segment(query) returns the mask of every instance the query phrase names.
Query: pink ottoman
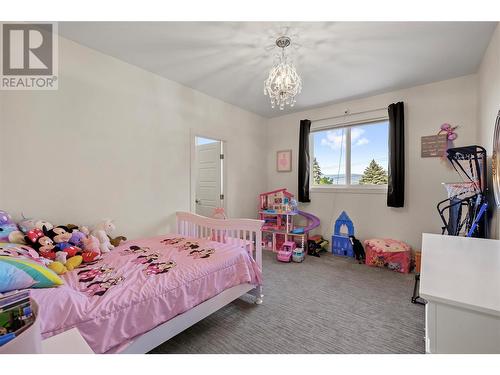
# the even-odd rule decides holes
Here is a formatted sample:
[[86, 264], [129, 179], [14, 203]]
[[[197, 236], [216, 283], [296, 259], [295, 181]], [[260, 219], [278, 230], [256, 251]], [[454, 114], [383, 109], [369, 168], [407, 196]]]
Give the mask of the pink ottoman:
[[364, 241], [366, 257], [366, 264], [370, 266], [381, 267], [386, 267], [394, 271], [405, 273], [409, 273], [411, 265], [411, 249], [409, 245], [401, 241], [390, 239], [370, 239]]

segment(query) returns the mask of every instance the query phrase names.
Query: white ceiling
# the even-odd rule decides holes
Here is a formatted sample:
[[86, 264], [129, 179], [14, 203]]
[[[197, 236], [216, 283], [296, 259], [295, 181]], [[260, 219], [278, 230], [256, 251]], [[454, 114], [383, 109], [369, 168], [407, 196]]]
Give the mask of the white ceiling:
[[267, 117], [279, 116], [292, 110], [271, 109], [268, 98], [263, 95], [263, 84], [277, 51], [273, 41], [284, 32], [292, 37], [292, 55], [303, 81], [303, 89], [297, 100], [295, 111], [364, 96], [451, 78], [476, 72], [496, 24], [484, 22], [299, 22], [293, 23], [239, 22], [62, 22], [58, 24], [60, 34], [75, 41], [240, 107]]

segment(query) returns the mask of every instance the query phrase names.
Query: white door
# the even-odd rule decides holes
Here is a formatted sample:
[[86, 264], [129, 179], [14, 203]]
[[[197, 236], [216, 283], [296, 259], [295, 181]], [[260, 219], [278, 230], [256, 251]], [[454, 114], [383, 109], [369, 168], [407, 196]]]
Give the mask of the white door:
[[196, 208], [195, 212], [200, 215], [210, 217], [216, 207], [223, 207], [222, 182], [222, 141], [214, 140], [198, 137], [196, 137], [196, 177], [195, 198]]

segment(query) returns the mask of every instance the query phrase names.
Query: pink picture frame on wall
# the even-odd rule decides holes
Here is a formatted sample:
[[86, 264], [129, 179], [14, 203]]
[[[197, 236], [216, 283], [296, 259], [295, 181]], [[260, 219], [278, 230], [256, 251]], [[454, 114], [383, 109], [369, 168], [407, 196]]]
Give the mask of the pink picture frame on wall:
[[279, 150], [281, 151], [277, 151], [276, 158], [276, 166], [277, 172], [291, 172], [292, 170], [292, 150]]

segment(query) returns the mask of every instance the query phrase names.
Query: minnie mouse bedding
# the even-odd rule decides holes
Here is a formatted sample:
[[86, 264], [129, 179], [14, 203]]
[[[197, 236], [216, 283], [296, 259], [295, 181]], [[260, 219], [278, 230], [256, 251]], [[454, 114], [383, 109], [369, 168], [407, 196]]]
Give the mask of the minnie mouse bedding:
[[95, 353], [117, 352], [123, 349], [129, 340], [148, 331], [231, 287], [245, 283], [256, 285], [261, 283], [261, 271], [245, 249], [208, 240], [187, 238], [176, 235], [166, 235], [143, 240], [130, 241], [103, 255], [102, 259], [63, 275], [65, 284], [57, 288], [32, 290], [32, 297], [38, 302], [42, 336], [46, 338], [76, 327]]

